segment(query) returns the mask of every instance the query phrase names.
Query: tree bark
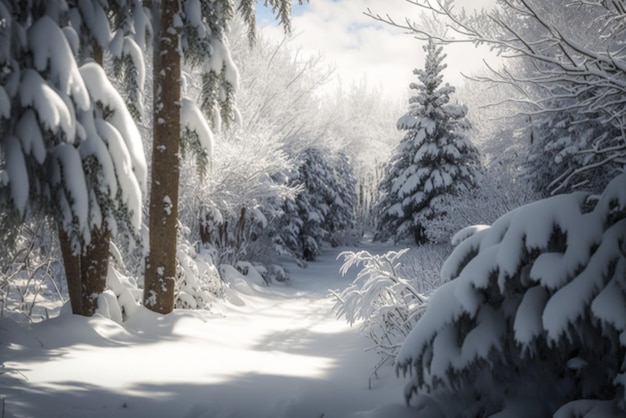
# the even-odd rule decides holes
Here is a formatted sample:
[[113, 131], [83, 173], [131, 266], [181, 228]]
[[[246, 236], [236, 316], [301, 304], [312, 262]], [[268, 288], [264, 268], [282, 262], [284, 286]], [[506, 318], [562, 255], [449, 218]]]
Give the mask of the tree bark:
[[82, 306], [83, 301], [82, 294], [82, 282], [80, 261], [81, 259], [79, 255], [75, 253], [72, 247], [71, 240], [69, 236], [62, 226], [59, 226], [58, 230], [58, 234], [68, 288], [68, 291], [73, 314], [81, 315], [83, 311]]
[[111, 233], [109, 229], [104, 225], [102, 229], [95, 229], [91, 231], [91, 241], [80, 257], [80, 263], [82, 283], [82, 315], [91, 316], [96, 312], [98, 296], [106, 290], [106, 281], [110, 257], [110, 249]]
[[146, 260], [144, 287], [144, 307], [159, 313], [168, 313], [173, 310], [176, 267], [176, 250], [178, 207], [178, 188], [180, 172], [179, 148], [180, 136], [180, 107], [181, 83], [180, 24], [175, 24], [175, 19], [180, 17], [180, 0], [162, 0], [161, 5], [161, 17], [155, 46], [153, 72], [154, 76], [154, 99], [152, 169], [149, 215], [149, 254]]

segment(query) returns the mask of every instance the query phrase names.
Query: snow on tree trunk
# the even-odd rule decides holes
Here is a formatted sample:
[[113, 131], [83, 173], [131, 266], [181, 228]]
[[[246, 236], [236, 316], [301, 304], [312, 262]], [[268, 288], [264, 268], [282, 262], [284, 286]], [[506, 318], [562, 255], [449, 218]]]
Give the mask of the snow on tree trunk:
[[180, 172], [180, 158], [179, 153], [181, 129], [180, 119], [181, 91], [181, 62], [180, 39], [181, 30], [180, 13], [180, 2], [176, 0], [164, 0], [161, 5], [161, 18], [157, 44], [154, 54], [154, 100], [153, 133], [152, 178], [150, 193], [149, 222], [149, 254], [146, 260], [144, 291], [144, 305], [155, 312], [167, 313], [172, 312], [174, 305], [176, 266], [176, 252], [178, 205], [178, 192]]

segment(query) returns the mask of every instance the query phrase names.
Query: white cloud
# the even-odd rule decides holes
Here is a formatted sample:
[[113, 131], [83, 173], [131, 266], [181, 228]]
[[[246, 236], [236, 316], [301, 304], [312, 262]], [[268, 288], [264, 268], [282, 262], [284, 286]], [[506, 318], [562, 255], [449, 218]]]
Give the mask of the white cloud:
[[[345, 84], [367, 78], [370, 85], [376, 86], [380, 85], [383, 91], [391, 97], [406, 97], [409, 93], [409, 84], [416, 79], [412, 72], [414, 68], [422, 68], [424, 59], [423, 43], [400, 29], [378, 22], [363, 13], [369, 9], [374, 13], [391, 16], [396, 21], [403, 22], [405, 18], [416, 20], [419, 15], [419, 9], [403, 0], [388, 0], [384, 2], [373, 0], [312, 0], [306, 6], [294, 5], [293, 30], [295, 37], [293, 44], [299, 46], [304, 53], [316, 54], [320, 51], [331, 66], [336, 67], [336, 75]], [[481, 64], [476, 50], [471, 44], [446, 47], [448, 69], [444, 80], [456, 86], [463, 82], [459, 71], [467, 72]], [[267, 36], [279, 39], [283, 36], [282, 29], [268, 24], [263, 30]], [[464, 5], [478, 4], [484, 6], [485, 0], [465, 0]]]

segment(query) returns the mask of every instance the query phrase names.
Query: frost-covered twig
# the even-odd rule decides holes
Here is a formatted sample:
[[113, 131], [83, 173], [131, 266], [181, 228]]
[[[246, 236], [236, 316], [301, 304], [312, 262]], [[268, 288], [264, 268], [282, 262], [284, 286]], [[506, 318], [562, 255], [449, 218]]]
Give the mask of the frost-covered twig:
[[334, 310], [339, 318], [343, 317], [351, 325], [358, 321], [363, 320], [361, 327], [364, 335], [374, 342], [374, 346], [370, 348], [381, 357], [381, 362], [377, 364], [373, 375], [383, 363], [394, 359], [402, 343], [421, 315], [425, 308], [428, 298], [416, 290], [412, 283], [401, 276], [399, 259], [410, 250], [405, 249], [398, 251], [390, 251], [382, 255], [374, 255], [367, 251], [343, 252], [337, 256], [345, 259], [340, 271], [343, 276], [353, 266], [362, 267], [353, 283], [341, 292], [331, 292], [336, 299]]

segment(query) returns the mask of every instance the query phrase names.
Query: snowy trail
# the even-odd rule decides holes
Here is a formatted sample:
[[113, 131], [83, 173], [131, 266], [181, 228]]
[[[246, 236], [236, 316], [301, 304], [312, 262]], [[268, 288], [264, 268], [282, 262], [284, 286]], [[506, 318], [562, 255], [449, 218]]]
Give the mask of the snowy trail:
[[328, 251], [306, 269], [290, 266], [292, 279], [287, 285], [266, 287], [252, 283], [237, 287], [241, 292], [233, 294], [233, 302], [216, 307], [222, 315], [200, 311], [178, 311], [164, 318], [142, 309], [124, 327], [103, 318], [85, 318], [66, 315], [24, 329], [7, 320], [0, 321], [0, 358], [8, 372], [0, 376], [0, 395], [4, 400], [4, 417], [181, 417], [185, 418], [242, 417], [375, 417], [380, 413], [363, 413], [385, 404], [403, 415], [402, 381], [396, 379], [391, 368], [383, 369], [372, 390], [368, 390], [368, 378], [377, 357], [364, 350], [369, 342], [356, 329], [335, 318], [328, 289], [341, 289], [351, 282], [351, 277], [339, 277], [337, 251]]

